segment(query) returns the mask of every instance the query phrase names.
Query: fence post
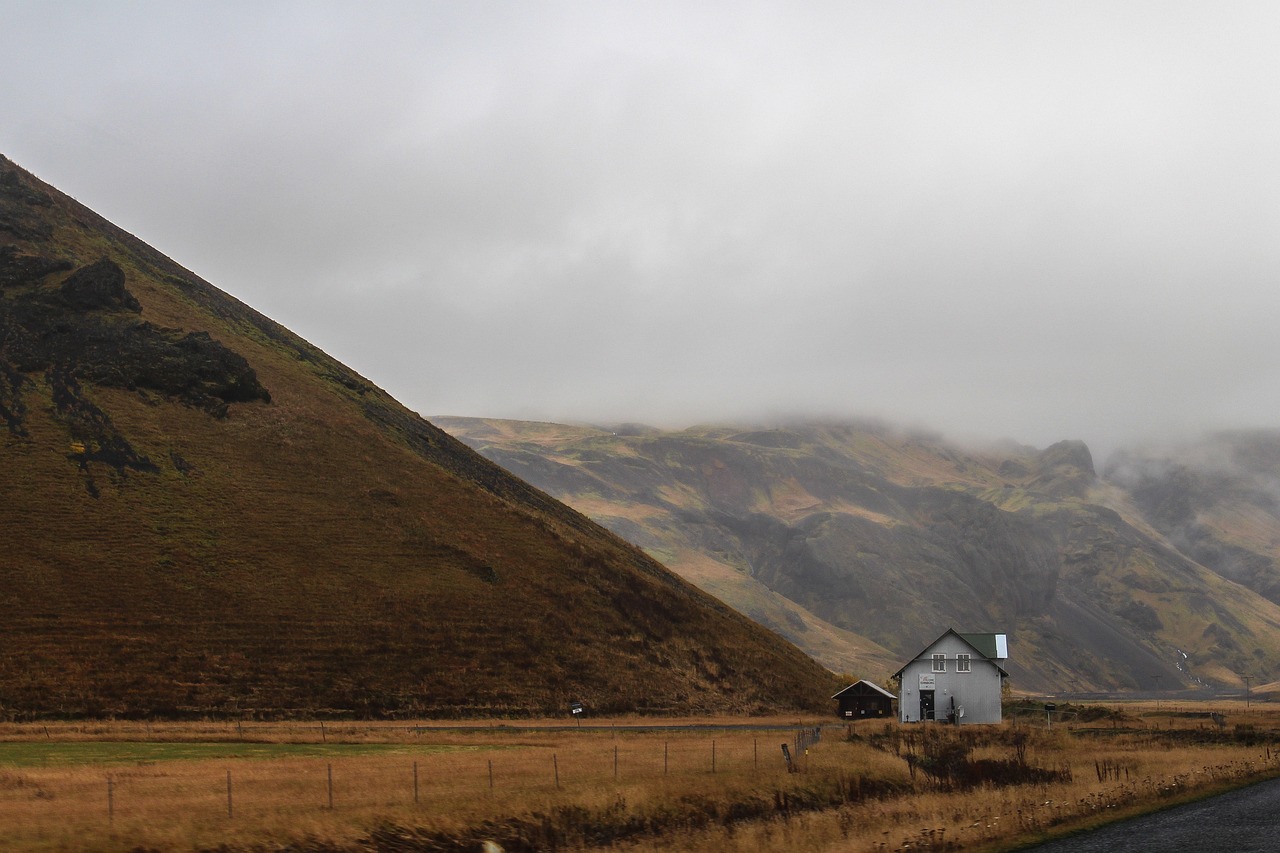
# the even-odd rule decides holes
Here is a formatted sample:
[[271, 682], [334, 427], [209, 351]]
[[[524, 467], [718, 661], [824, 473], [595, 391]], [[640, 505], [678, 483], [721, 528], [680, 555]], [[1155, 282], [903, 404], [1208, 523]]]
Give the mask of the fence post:
[[558, 771], [558, 760], [557, 755], [553, 753], [553, 770], [555, 782], [555, 786], [558, 790], [560, 787], [560, 783]]
[[414, 803], [419, 804], [419, 786], [418, 761], [413, 761], [413, 781]]
[[618, 748], [615, 744], [613, 751], [613, 773], [615, 781], [618, 779]]
[[488, 762], [488, 768], [489, 786], [491, 792], [494, 787], [493, 764], [491, 758]]
[[758, 771], [758, 738], [753, 738], [753, 761], [754, 769]]
[[226, 778], [227, 802], [227, 813], [228, 819], [233, 819], [232, 778], [231, 771], [227, 769]]
[[714, 775], [716, 772], [716, 743], [715, 739], [712, 739], [711, 760], [711, 771]]
[[113, 780], [109, 773], [107, 776], [107, 791], [108, 811], [109, 823], [113, 823], [114, 815], [114, 803]]
[[327, 786], [328, 790], [328, 807], [331, 811], [334, 807], [333, 794], [333, 783], [332, 764], [327, 764], [327, 776], [328, 782]]
[[664, 740], [664, 777], [668, 772], [668, 753], [669, 743]]

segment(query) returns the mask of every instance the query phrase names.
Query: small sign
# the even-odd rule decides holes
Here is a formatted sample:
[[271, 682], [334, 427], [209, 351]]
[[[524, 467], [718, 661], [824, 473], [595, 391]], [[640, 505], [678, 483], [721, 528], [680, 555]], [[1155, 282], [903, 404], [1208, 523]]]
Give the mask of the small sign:
[[1044, 707], [1046, 711], [1050, 712], [1056, 710], [1056, 703], [1045, 703]]
[[571, 714], [576, 715], [583, 713], [583, 705], [579, 702], [572, 702], [570, 708], [571, 706]]
[[935, 689], [936, 677], [933, 673], [921, 673], [919, 676], [919, 689], [926, 690], [931, 690]]

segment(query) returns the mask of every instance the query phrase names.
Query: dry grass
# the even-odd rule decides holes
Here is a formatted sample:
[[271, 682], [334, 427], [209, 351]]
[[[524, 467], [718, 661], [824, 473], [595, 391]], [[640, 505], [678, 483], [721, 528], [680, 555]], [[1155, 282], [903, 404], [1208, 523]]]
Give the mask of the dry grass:
[[[486, 836], [522, 850], [626, 848], [639, 853], [663, 851], [857, 851], [885, 849], [991, 849], [1158, 806], [1280, 772], [1280, 711], [1227, 708], [1228, 726], [1221, 731], [1194, 706], [1131, 705], [1121, 718], [1043, 728], [1043, 724], [963, 728], [859, 724], [851, 741], [838, 726], [799, 759], [803, 772], [786, 773], [778, 745], [792, 742], [796, 720], [775, 720], [776, 729], [711, 728], [579, 729], [569, 725], [537, 730], [481, 724], [445, 728], [398, 725], [279, 725], [98, 723], [0, 726], [0, 849], [19, 851], [102, 851], [276, 848], [301, 841], [356, 849], [470, 849]], [[1070, 770], [1070, 781], [1005, 786], [991, 782], [957, 791], [908, 766], [907, 753], [924, 754], [927, 739], [965, 738], [971, 759], [1010, 760], [1021, 741], [1027, 766]]]
[[[150, 738], [138, 724], [95, 724], [44, 726], [6, 726], [0, 732], [21, 761], [0, 767], [0, 850], [128, 850], [138, 846], [180, 851], [218, 844], [283, 843], [305, 837], [349, 843], [382, 824], [456, 835], [486, 820], [572, 806], [596, 813], [625, 802], [646, 808], [681, 796], [736, 796], [755, 785], [786, 784], [778, 743], [791, 737], [788, 731], [677, 730], [655, 731], [561, 728], [542, 732], [489, 726], [415, 730], [404, 726], [326, 726], [322, 743], [318, 725], [244, 727], [244, 751], [271, 744], [277, 757], [257, 758], [229, 755], [212, 760], [170, 759], [68, 763], [66, 748], [114, 744], [122, 757], [143, 744], [220, 746], [235, 729], [223, 725], [150, 727]], [[231, 813], [228, 817], [228, 773], [231, 785]]]

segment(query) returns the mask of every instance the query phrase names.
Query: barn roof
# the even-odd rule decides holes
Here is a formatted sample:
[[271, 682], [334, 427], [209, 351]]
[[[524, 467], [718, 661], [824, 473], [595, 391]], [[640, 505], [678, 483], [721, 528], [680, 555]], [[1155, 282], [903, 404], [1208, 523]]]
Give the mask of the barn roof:
[[870, 689], [890, 699], [897, 699], [896, 695], [869, 681], [865, 680], [860, 680], [836, 693], [830, 698], [834, 699], [838, 698], [860, 686]]

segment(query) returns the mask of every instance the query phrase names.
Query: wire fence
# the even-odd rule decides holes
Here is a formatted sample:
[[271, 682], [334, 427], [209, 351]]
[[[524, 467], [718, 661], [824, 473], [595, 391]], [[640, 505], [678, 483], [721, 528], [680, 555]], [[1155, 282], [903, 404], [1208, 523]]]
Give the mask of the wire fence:
[[[483, 730], [449, 744], [417, 743], [417, 734], [401, 731], [398, 743], [351, 743], [327, 726], [315, 726], [315, 738], [271, 745], [276, 751], [255, 758], [237, 754], [235, 744], [206, 742], [203, 746], [231, 750], [217, 757], [203, 757], [186, 742], [158, 742], [183, 749], [169, 757], [162, 751], [145, 760], [79, 763], [51, 750], [67, 742], [49, 740], [50, 755], [59, 756], [44, 764], [0, 765], [0, 847], [9, 828], [35, 834], [77, 831], [76, 827], [136, 828], [163, 821], [295, 824], [341, 812], [384, 815], [449, 814], [488, 798], [509, 804], [583, 797], [636, 785], [717, 785], [747, 778], [766, 779], [803, 769], [808, 750], [821, 738], [821, 728], [751, 732], [619, 733], [563, 731], [553, 734], [512, 731], [509, 744]], [[38, 741], [24, 745], [38, 755]], [[296, 736], [301, 727], [287, 727]]]

